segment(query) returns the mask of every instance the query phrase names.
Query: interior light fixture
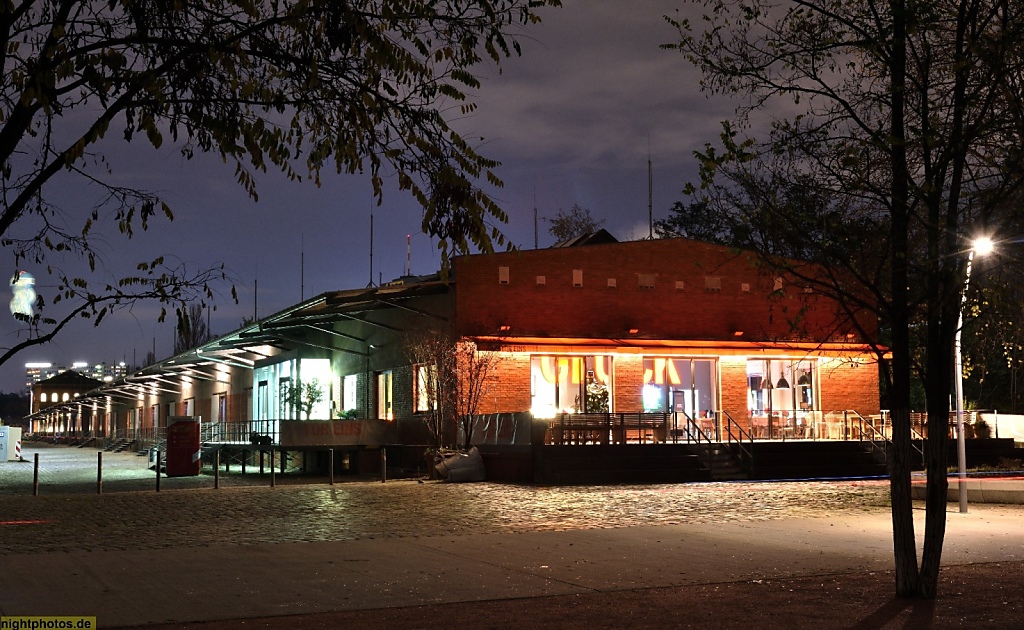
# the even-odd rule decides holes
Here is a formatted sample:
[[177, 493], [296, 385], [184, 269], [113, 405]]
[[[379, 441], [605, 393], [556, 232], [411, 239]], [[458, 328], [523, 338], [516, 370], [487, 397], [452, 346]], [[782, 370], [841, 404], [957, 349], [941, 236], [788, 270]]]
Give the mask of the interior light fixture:
[[500, 326], [499, 327], [499, 331], [503, 332], [507, 332], [511, 329], [509, 325], [502, 325]]
[[630, 328], [629, 330], [629, 334], [634, 335], [638, 333], [638, 328]]
[[787, 379], [783, 376], [781, 376], [776, 385], [776, 388], [783, 389], [789, 389], [790, 385]]
[[739, 330], [733, 331], [733, 337], [739, 337], [743, 336], [744, 332], [745, 331]]

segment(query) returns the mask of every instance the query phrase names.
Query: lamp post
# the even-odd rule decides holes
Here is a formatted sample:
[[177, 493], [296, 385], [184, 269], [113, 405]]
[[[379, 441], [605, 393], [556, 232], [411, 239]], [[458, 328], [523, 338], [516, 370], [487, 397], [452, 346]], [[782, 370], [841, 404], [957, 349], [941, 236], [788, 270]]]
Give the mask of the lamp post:
[[957, 446], [958, 464], [958, 486], [959, 508], [960, 513], [967, 513], [968, 507], [966, 481], [966, 457], [964, 427], [963, 370], [962, 363], [961, 336], [963, 324], [963, 316], [967, 293], [969, 287], [972, 265], [975, 254], [984, 255], [991, 252], [994, 246], [992, 240], [986, 237], [977, 239], [973, 242], [968, 255], [965, 280], [959, 312], [958, 323], [955, 335], [955, 370], [956, 374], [955, 383], [956, 405]]

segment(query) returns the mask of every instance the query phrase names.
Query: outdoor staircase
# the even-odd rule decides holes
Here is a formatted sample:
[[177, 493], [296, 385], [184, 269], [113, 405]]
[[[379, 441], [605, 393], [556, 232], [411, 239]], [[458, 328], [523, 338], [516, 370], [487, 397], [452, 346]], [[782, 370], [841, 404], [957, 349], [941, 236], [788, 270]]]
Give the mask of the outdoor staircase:
[[689, 446], [701, 463], [709, 472], [711, 480], [743, 480], [751, 478], [749, 472], [743, 465], [738, 455], [728, 445], [720, 443], [703, 443]]
[[128, 438], [121, 438], [113, 441], [104, 448], [104, 451], [111, 452], [122, 452], [131, 446], [134, 441]]

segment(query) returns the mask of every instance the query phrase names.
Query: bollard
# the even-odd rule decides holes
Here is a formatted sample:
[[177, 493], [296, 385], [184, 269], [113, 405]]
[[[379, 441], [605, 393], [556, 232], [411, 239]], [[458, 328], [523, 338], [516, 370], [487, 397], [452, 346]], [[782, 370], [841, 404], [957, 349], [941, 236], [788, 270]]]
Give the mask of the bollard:
[[162, 452], [159, 450], [157, 450], [156, 457], [156, 491], [159, 492], [160, 490], [161, 478], [160, 471], [162, 459]]
[[271, 487], [276, 487], [275, 459], [276, 451], [271, 449], [270, 454], [270, 461]]
[[282, 451], [281, 459], [280, 464], [280, 472], [284, 475], [286, 471], [287, 451]]
[[97, 454], [98, 458], [97, 465], [97, 494], [102, 494], [102, 456], [103, 452], [100, 450]]
[[218, 449], [215, 453], [215, 460], [214, 467], [215, 471], [214, 482], [214, 488], [219, 490], [220, 480], [220, 450]]
[[334, 448], [329, 449], [329, 484], [334, 485]]
[[249, 457], [250, 451], [246, 450], [242, 450], [241, 472], [243, 475], [243, 477], [246, 472], [246, 464]]
[[387, 457], [386, 452], [386, 448], [381, 447], [381, 459], [380, 457], [381, 465], [381, 482], [385, 484], [387, 476], [386, 473]]
[[33, 486], [33, 495], [36, 496], [39, 494], [39, 454], [35, 452], [34, 457], [34, 463]]
[[261, 449], [259, 460], [259, 474], [262, 476], [265, 472], [265, 452]]

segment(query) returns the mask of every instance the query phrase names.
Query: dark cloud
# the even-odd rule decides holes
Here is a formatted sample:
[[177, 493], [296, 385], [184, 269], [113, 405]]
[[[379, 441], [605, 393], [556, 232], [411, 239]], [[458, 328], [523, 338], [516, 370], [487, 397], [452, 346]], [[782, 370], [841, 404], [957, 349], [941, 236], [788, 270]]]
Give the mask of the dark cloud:
[[[523, 57], [505, 60], [500, 75], [494, 67], [482, 66], [483, 87], [473, 98], [480, 108], [454, 124], [487, 155], [503, 162], [498, 172], [507, 185], [493, 193], [509, 214], [510, 224], [500, 227], [517, 246], [533, 247], [533, 208], [543, 217], [579, 202], [622, 240], [647, 235], [647, 158], [653, 162], [655, 218], [664, 216], [686, 181], [692, 181], [696, 173], [692, 152], [718, 136], [718, 122], [733, 112], [728, 101], [707, 99], [699, 90], [698, 75], [679, 54], [658, 48], [677, 34], [661, 17], [677, 9], [676, 0], [565, 0], [563, 8], [545, 11], [542, 24], [522, 32]], [[107, 148], [118, 182], [163, 192], [178, 217], [172, 224], [158, 219], [148, 232], [127, 243], [112, 233], [104, 250], [111, 275], [162, 252], [196, 265], [225, 264], [236, 277], [241, 305], [222, 298], [210, 318], [215, 333], [228, 333], [254, 312], [254, 284], [258, 274], [260, 316], [264, 316], [323, 291], [355, 287], [401, 275], [406, 265], [406, 235], [411, 235], [413, 274], [437, 270], [436, 242], [420, 232], [421, 209], [389, 181], [383, 207], [374, 209], [374, 264], [369, 268], [371, 193], [366, 176], [324, 174], [323, 187], [287, 182], [277, 173], [259, 175], [260, 203], [253, 203], [235, 182], [233, 167], [210, 155], [186, 161], [172, 147], [157, 151], [138, 141], [126, 148], [114, 137]], [[146, 306], [121, 315], [97, 331], [84, 321], [52, 345], [22, 354], [2, 369], [0, 389], [17, 389], [23, 381], [23, 363], [32, 359], [56, 362], [142, 360], [156, 340], [158, 357], [171, 354], [172, 324], [155, 325], [156, 307]], [[77, 200], [90, 191], [70, 187], [59, 192]], [[0, 335], [11, 341], [15, 322], [0, 324]], [[542, 221], [538, 240], [543, 247], [552, 242]]]

